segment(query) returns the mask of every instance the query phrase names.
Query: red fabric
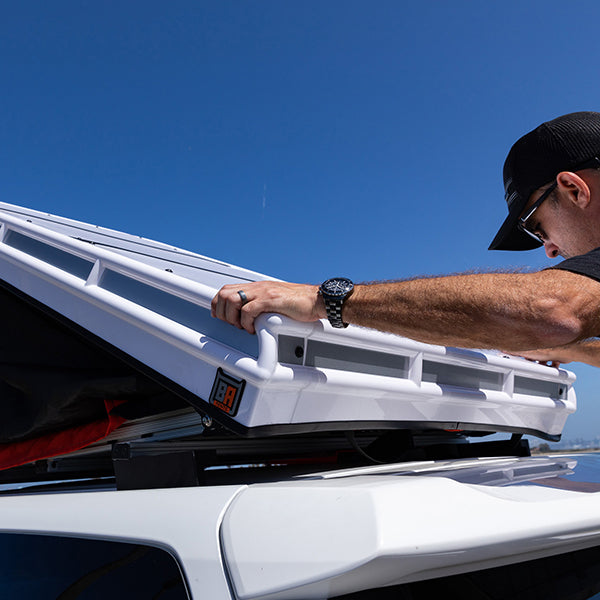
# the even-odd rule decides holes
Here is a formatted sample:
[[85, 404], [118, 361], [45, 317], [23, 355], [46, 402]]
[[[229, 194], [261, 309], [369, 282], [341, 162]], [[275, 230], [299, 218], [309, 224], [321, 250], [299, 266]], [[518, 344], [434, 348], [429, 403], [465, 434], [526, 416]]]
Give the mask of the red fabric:
[[106, 437], [126, 420], [123, 417], [112, 415], [111, 411], [124, 401], [105, 400], [106, 418], [83, 425], [70, 428], [62, 431], [46, 434], [36, 438], [14, 443], [0, 444], [0, 470], [18, 466], [31, 462], [60, 455], [83, 448]]

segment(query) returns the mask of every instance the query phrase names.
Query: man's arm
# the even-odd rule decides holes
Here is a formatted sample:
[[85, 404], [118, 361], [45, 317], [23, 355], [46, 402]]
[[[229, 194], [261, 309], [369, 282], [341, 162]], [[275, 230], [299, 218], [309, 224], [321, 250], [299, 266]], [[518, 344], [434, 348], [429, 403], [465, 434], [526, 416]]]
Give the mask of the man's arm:
[[[562, 270], [545, 270], [535, 273], [474, 274], [356, 286], [354, 292], [344, 305], [343, 314], [344, 321], [362, 326], [398, 334], [428, 343], [461, 347], [500, 348], [510, 352], [561, 346], [594, 336], [600, 328], [600, 283], [587, 277]], [[277, 312], [301, 321], [313, 321], [326, 316], [323, 300], [317, 294], [317, 286], [274, 282], [259, 282], [225, 286], [213, 299], [213, 315], [254, 333], [254, 319], [263, 312]], [[248, 301], [244, 306], [238, 292], [244, 290]]]

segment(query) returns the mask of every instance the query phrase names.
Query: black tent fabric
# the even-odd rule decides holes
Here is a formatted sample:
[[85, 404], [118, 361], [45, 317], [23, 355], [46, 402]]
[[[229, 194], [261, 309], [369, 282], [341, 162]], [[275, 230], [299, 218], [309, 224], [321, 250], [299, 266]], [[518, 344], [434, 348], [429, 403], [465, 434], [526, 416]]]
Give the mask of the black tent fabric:
[[0, 285], [0, 444], [30, 439], [53, 432], [84, 425], [106, 416], [105, 401], [126, 401], [140, 410], [129, 407], [129, 416], [146, 413], [149, 407], [173, 410], [188, 405], [154, 381], [93, 342], [92, 335], [88, 338], [79, 331], [58, 321], [52, 313], [9, 286]]

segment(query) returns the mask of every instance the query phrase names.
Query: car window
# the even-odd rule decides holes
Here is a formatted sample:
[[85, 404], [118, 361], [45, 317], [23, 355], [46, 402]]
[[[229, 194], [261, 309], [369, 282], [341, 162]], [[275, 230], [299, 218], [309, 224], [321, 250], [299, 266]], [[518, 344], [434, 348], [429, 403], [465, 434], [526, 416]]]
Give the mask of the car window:
[[41, 535], [15, 534], [0, 534], [0, 598], [26, 600], [88, 600], [102, 598], [116, 600], [137, 598], [165, 600], [189, 599], [185, 583], [176, 560], [167, 551], [157, 548], [120, 542]]

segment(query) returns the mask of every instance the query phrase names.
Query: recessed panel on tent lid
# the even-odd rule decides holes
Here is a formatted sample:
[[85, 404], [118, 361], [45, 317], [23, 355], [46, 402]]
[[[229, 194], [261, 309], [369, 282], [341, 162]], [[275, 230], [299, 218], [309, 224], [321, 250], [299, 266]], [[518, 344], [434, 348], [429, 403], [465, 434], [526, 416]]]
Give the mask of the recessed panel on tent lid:
[[351, 326], [343, 330], [335, 330], [325, 321], [305, 325], [275, 314], [260, 316], [255, 336], [210, 317], [210, 301], [221, 285], [265, 279], [269, 277], [161, 243], [0, 202], [0, 278], [7, 288], [18, 292], [130, 358], [142, 368], [158, 375], [199, 411], [206, 413], [234, 431], [250, 436], [322, 430], [380, 428], [431, 428], [526, 432], [557, 440], [568, 415], [576, 409], [573, 373], [493, 353], [432, 346], [397, 336]]

